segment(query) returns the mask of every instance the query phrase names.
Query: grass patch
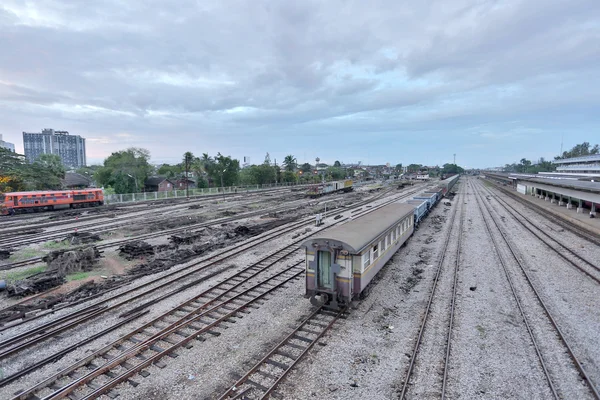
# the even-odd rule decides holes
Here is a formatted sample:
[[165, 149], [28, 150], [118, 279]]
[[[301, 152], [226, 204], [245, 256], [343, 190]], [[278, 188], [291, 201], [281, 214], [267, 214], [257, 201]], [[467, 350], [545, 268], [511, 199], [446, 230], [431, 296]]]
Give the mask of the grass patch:
[[476, 328], [478, 331], [481, 337], [484, 338], [486, 336], [486, 332], [484, 328], [480, 325], [477, 325]]
[[7, 282], [11, 283], [17, 281], [22, 280], [33, 275], [40, 273], [45, 271], [47, 267], [44, 265], [39, 265], [22, 271], [12, 272], [7, 274], [5, 278]]
[[58, 241], [60, 242], [54, 241], [48, 241], [44, 243], [42, 247], [46, 249], [56, 250], [57, 249], [64, 249], [70, 247], [70, 243], [67, 241]]
[[23, 249], [17, 251], [11, 255], [10, 260], [13, 261], [20, 261], [29, 259], [39, 257], [45, 254], [43, 251], [32, 249]]
[[92, 275], [92, 274], [91, 270], [90, 272], [80, 272], [72, 274], [66, 276], [67, 281], [76, 281], [80, 280], [85, 279]]

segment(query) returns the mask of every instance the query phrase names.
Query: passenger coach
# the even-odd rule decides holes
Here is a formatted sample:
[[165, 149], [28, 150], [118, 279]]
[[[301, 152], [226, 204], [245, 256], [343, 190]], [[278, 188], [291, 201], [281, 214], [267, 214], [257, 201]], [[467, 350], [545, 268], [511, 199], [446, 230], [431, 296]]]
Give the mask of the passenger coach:
[[311, 299], [311, 303], [318, 305], [324, 304], [337, 309], [368, 293], [369, 285], [374, 277], [399, 248], [405, 243], [414, 231], [414, 206], [402, 203], [393, 203], [342, 225], [327, 229], [302, 243], [306, 250], [306, 297]]

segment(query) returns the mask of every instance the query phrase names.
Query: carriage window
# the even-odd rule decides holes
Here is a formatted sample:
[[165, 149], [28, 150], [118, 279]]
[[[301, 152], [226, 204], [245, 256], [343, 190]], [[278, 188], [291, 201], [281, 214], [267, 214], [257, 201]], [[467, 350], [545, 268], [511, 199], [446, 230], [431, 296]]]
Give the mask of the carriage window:
[[372, 249], [373, 257], [372, 257], [374, 261], [378, 256], [378, 252], [379, 248], [378, 248], [379, 246], [378, 245], [374, 245]]
[[393, 231], [392, 232], [392, 241], [394, 241], [395, 242], [397, 238], [396, 230], [395, 230]]
[[363, 267], [367, 267], [370, 263], [370, 253], [368, 252], [362, 255], [362, 259]]
[[385, 245], [386, 248], [389, 247], [390, 243], [390, 234], [389, 234], [386, 236]]

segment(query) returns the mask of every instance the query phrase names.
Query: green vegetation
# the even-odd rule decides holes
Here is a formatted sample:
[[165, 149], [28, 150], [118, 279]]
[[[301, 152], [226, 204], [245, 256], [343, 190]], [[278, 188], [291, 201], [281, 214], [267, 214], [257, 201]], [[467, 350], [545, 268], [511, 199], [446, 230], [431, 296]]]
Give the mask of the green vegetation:
[[[547, 161], [542, 157], [535, 163], [525, 158], [522, 158], [519, 163], [506, 164], [504, 168], [504, 172], [511, 172], [535, 174], [542, 172], [551, 172], [555, 171], [556, 167], [551, 161]], [[553, 157], [555, 160], [591, 155], [600, 154], [600, 145], [591, 146], [589, 142], [585, 142], [576, 145], [568, 151], [564, 151], [561, 155]]]
[[55, 241], [51, 240], [44, 243], [42, 247], [46, 249], [56, 250], [59, 249], [65, 249], [70, 247], [71, 246], [69, 242], [67, 241]]
[[89, 276], [93, 275], [93, 272], [89, 271], [91, 272], [80, 272], [71, 274], [66, 276], [67, 281], [76, 281], [88, 278]]
[[8, 283], [12, 283], [29, 277], [34, 275], [45, 271], [47, 267], [44, 265], [39, 265], [27, 269], [22, 271], [11, 272], [6, 275], [5, 278]]
[[17, 251], [10, 256], [10, 260], [13, 261], [20, 261], [29, 259], [39, 257], [45, 254], [43, 251], [32, 249], [25, 248]]
[[43, 154], [34, 162], [30, 164], [25, 160], [25, 156], [11, 152], [4, 148], [0, 148], [0, 193], [24, 190], [52, 190], [61, 188], [61, 179], [64, 178], [65, 170], [58, 155], [48, 154]]
[[98, 184], [104, 186], [110, 186], [114, 189], [116, 193], [126, 193], [139, 192], [143, 187], [145, 181], [152, 171], [152, 168], [149, 163], [150, 155], [149, 151], [145, 149], [132, 147], [126, 150], [112, 153], [109, 157], [104, 160], [104, 166], [96, 171], [94, 177]]

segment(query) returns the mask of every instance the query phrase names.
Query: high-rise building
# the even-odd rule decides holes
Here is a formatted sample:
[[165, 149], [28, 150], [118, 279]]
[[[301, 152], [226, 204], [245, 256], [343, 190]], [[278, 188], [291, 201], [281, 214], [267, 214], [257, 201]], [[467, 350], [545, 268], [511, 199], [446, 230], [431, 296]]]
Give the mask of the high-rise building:
[[2, 140], [3, 138], [1, 133], [0, 135], [0, 147], [3, 148], [7, 149], [10, 151], [15, 152], [15, 147], [13, 143], [6, 142]]
[[35, 161], [41, 154], [54, 154], [59, 155], [65, 167], [78, 168], [86, 166], [86, 154], [85, 139], [77, 135], [71, 135], [66, 131], [55, 131], [52, 129], [43, 129], [41, 133], [31, 133], [23, 132], [23, 136], [24, 150], [26, 158], [30, 163]]

